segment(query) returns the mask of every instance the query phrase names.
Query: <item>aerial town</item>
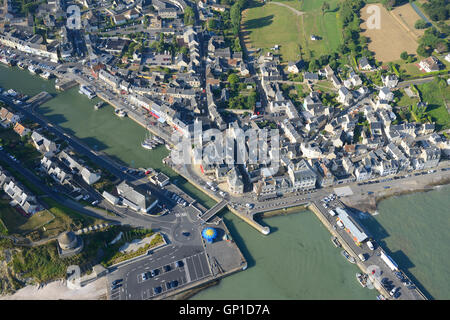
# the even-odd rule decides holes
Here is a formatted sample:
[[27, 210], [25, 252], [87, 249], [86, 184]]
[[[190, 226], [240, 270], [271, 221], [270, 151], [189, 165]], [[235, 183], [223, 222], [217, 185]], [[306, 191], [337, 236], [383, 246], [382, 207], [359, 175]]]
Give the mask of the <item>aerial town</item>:
[[[98, 102], [90, 107], [95, 112], [111, 112], [118, 118], [129, 119], [145, 129], [146, 134], [134, 148], [148, 150], [149, 157], [160, 148], [169, 154], [160, 161], [173, 175], [150, 164], [144, 167], [126, 164], [96, 149], [40, 112], [40, 108], [55, 99], [55, 95], [44, 88], [32, 96], [0, 83], [0, 183], [2, 202], [2, 260], [6, 260], [0, 271], [1, 294], [11, 294], [25, 286], [38, 285], [59, 279], [82, 288], [92, 282], [101, 283], [101, 299], [119, 300], [184, 299], [192, 292], [237, 272], [247, 272], [248, 260], [220, 214], [226, 209], [258, 231], [261, 237], [271, 237], [271, 227], [259, 216], [301, 207], [312, 211], [331, 234], [333, 243], [347, 260], [359, 268], [356, 278], [362, 287], [377, 290], [377, 300], [428, 300], [429, 296], [376, 240], [358, 216], [363, 210], [352, 204], [358, 200], [421, 189], [426, 183], [445, 184], [450, 180], [450, 123], [448, 111], [450, 56], [447, 36], [444, 49], [437, 46], [429, 55], [406, 55], [414, 74], [411, 78], [395, 64], [382, 64], [359, 39], [360, 50], [354, 55], [350, 44], [338, 54], [314, 55], [303, 46], [291, 60], [286, 59], [283, 43], [263, 48], [250, 45], [241, 26], [252, 8], [274, 8], [288, 10], [275, 5], [289, 2], [199, 0], [74, 0], [23, 1], [3, 0], [0, 16], [0, 73], [12, 69], [42, 78], [62, 93], [76, 88], [76, 95]], [[41, 272], [36, 278], [25, 257], [41, 246], [57, 255], [50, 259], [61, 269], [58, 275]], [[442, 119], [427, 111], [436, 108], [436, 101], [428, 101], [422, 88], [430, 82], [445, 94]], [[34, 226], [25, 233], [7, 227], [6, 212], [15, 214]], [[215, 205], [205, 205], [192, 193], [175, 183], [181, 178], [214, 201]], [[317, 45], [326, 40], [326, 34], [309, 34], [304, 41]], [[80, 277], [73, 281], [65, 269], [68, 265], [80, 265]], [[365, 5], [364, 1], [352, 0], [359, 11]], [[113, 134], [122, 135], [120, 125]]]

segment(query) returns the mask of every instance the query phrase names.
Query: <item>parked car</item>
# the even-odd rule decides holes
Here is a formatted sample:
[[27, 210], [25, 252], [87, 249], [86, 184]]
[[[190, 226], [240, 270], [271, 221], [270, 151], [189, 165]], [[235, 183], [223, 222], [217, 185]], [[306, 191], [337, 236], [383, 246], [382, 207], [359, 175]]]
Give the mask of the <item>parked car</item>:
[[175, 263], [176, 267], [183, 267], [184, 264], [183, 261], [179, 260], [181, 261], [178, 261]]
[[161, 293], [162, 289], [159, 285], [158, 287], [154, 287], [153, 290], [154, 294], [158, 294]]

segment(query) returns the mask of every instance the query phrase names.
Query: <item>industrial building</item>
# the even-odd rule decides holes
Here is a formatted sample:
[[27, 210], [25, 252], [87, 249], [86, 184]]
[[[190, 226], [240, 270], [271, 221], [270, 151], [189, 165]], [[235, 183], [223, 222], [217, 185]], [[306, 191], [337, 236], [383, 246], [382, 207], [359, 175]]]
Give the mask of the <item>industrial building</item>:
[[344, 209], [340, 208], [336, 208], [336, 212], [338, 213], [338, 216], [337, 220], [339, 220], [343, 223], [345, 227], [347, 232], [351, 234], [352, 238], [355, 242], [358, 245], [369, 237], [366, 234], [359, 226], [349, 214]]

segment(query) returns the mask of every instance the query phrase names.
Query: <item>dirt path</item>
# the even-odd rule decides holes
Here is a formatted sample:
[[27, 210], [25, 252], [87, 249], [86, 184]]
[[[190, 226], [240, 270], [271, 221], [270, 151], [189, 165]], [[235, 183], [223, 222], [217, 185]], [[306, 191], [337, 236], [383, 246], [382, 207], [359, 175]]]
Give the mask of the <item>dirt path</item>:
[[298, 16], [302, 15], [305, 13], [300, 11], [299, 11], [295, 9], [290, 6], [283, 3], [275, 2], [268, 2], [268, 4], [274, 4], [276, 5], [285, 7], [289, 9], [293, 12]]

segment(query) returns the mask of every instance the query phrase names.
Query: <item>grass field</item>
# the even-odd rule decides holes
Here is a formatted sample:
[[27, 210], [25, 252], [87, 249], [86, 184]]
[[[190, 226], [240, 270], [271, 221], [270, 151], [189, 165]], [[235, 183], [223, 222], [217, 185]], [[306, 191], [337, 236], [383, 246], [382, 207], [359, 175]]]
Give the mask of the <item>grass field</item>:
[[[323, 15], [321, 9], [322, 3], [326, 0], [314, 1], [310, 0], [306, 1], [284, 1], [280, 0], [275, 2], [279, 2], [303, 13], [299, 15], [289, 9], [270, 2], [264, 5], [256, 0], [252, 2], [249, 9], [245, 10], [243, 14], [242, 25], [242, 33], [244, 41], [249, 49], [254, 48], [260, 48], [267, 51], [276, 44], [280, 45], [280, 54], [284, 62], [298, 60], [300, 57], [300, 49], [303, 58], [308, 60], [312, 57], [318, 57], [324, 54], [334, 52], [342, 40], [340, 27], [338, 27], [336, 12], [328, 12]], [[328, 1], [332, 10], [336, 8], [337, 0]], [[314, 41], [310, 40], [311, 35], [319, 36], [323, 39]]]
[[30, 232], [51, 221], [54, 217], [51, 213], [45, 210], [37, 213], [29, 218], [22, 216], [19, 212], [9, 205], [9, 200], [2, 199], [0, 202], [0, 218], [8, 231], [8, 234], [13, 234], [15, 233], [22, 234]]
[[448, 103], [450, 102], [450, 90], [449, 86], [444, 87], [439, 85], [435, 79], [434, 81], [417, 86], [421, 94], [422, 100], [428, 102], [428, 107], [426, 111], [431, 117], [432, 121], [436, 123], [436, 131], [444, 130], [450, 128], [450, 116], [445, 105], [444, 100]]
[[368, 29], [365, 21], [368, 19], [369, 15], [367, 12], [367, 6], [361, 9], [361, 16], [363, 23], [361, 24], [362, 34], [370, 39], [368, 46], [369, 50], [375, 52], [376, 59], [385, 63], [399, 59], [401, 53], [405, 51], [409, 54], [415, 54], [418, 45], [415, 37], [406, 31], [406, 27], [402, 27], [399, 21], [394, 18], [381, 4], [376, 4], [380, 9], [380, 29]]

